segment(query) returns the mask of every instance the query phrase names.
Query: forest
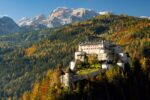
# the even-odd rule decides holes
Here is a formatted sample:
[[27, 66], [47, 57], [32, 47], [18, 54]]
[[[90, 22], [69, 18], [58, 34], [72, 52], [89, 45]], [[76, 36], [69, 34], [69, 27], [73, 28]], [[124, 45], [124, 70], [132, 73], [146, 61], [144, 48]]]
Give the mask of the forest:
[[[4, 36], [0, 36], [1, 43], [0, 48], [0, 98], [6, 98], [16, 100], [20, 99], [23, 100], [59, 100], [64, 100], [72, 98], [75, 100], [117, 100], [149, 100], [150, 98], [148, 94], [150, 91], [150, 68], [150, 21], [147, 19], [140, 18], [124, 15], [116, 15], [111, 14], [107, 15], [100, 15], [86, 21], [74, 23], [60, 27], [51, 29], [47, 29], [25, 33], [17, 33], [10, 35]], [[73, 92], [62, 88], [58, 80], [59, 72], [57, 68], [57, 64], [61, 64], [61, 67], [65, 69], [69, 64], [70, 60], [73, 59], [74, 53], [77, 49], [78, 43], [89, 40], [96, 41], [101, 39], [105, 39], [113, 42], [119, 45], [123, 48], [124, 52], [128, 53], [131, 59], [131, 64], [127, 65], [127, 69], [124, 73], [117, 68], [108, 71], [97, 76], [93, 79], [90, 78], [81, 82], [76, 83], [76, 86]]]

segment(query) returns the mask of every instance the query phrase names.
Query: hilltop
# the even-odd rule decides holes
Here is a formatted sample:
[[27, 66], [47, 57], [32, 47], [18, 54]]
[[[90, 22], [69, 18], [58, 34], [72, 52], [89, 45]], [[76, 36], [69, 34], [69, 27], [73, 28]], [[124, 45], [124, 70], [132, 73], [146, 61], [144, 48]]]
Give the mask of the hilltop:
[[[48, 69], [53, 69], [59, 63], [61, 63], [63, 68], [65, 68], [73, 58], [73, 54], [76, 50], [79, 43], [86, 41], [89, 36], [91, 40], [96, 41], [102, 39], [102, 38], [113, 41], [117, 44], [121, 45], [124, 51], [125, 52], [129, 53], [132, 61], [132, 68], [141, 68], [149, 76], [149, 62], [150, 56], [149, 52], [150, 48], [150, 21], [147, 19], [143, 19], [130, 16], [122, 15], [115, 15], [109, 14], [107, 15], [100, 15], [86, 21], [71, 24], [56, 28], [52, 29], [46, 29], [33, 32], [5, 36], [6, 40], [10, 38], [14, 40], [14, 47], [10, 41], [11, 40], [5, 41], [2, 36], [3, 43], [0, 49], [0, 88], [0, 95], [9, 97], [10, 96], [18, 97], [25, 91], [31, 90], [32, 87], [36, 87], [36, 85], [33, 85], [36, 80], [39, 81], [45, 82], [44, 79]], [[146, 79], [145, 83], [147, 87], [147, 81], [148, 79], [146, 75]], [[142, 72], [137, 72], [135, 76], [138, 74]], [[132, 83], [135, 84], [137, 80]]]

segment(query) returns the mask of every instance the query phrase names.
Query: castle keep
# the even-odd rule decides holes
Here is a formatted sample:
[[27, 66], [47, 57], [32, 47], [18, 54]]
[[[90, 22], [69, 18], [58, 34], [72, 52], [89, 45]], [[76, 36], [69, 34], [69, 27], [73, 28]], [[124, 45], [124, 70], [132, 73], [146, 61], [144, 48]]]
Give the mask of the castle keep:
[[109, 44], [106, 42], [102, 41], [100, 42], [93, 43], [91, 42], [87, 42], [79, 44], [79, 47], [77, 52], [75, 52], [75, 62], [77, 60], [84, 61], [85, 59], [85, 55], [96, 54], [99, 61], [109, 61], [110, 59], [107, 48], [109, 47]]

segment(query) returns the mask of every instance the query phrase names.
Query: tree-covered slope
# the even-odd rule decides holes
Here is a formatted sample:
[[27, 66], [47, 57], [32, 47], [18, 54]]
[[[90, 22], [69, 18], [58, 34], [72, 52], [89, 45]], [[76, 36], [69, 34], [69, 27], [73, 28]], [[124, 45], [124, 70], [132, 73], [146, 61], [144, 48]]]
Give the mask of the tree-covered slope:
[[[25, 91], [31, 89], [35, 80], [42, 80], [48, 68], [49, 69], [54, 68], [56, 64], [61, 63], [65, 67], [69, 65], [69, 61], [73, 59], [74, 52], [77, 48], [78, 44], [83, 41], [86, 41], [90, 36], [90, 40], [94, 41], [98, 40], [102, 38], [109, 39], [117, 43], [124, 38], [123, 34], [131, 35], [129, 34], [137, 32], [142, 35], [136, 35], [137, 38], [133, 38], [132, 42], [128, 45], [123, 44], [127, 44], [130, 38], [126, 38], [121, 45], [126, 49], [123, 49], [133, 56], [131, 51], [135, 49], [131, 47], [131, 43], [133, 46], [135, 41], [139, 41], [135, 43], [140, 42], [140, 36], [142, 36], [143, 41], [145, 41], [142, 46], [140, 46], [141, 49], [137, 50], [137, 53], [142, 54], [143, 56], [139, 56], [137, 59], [140, 59], [140, 63], [144, 66], [149, 58], [149, 56], [145, 57], [144, 54], [149, 55], [148, 51], [150, 46], [149, 35], [149, 25], [150, 21], [147, 19], [142, 19], [134, 17], [127, 16], [121, 15], [106, 15], [102, 16], [97, 16], [94, 18], [89, 20], [60, 27], [60, 28], [49, 29], [32, 32], [12, 35], [7, 36], [6, 40], [2, 37], [0, 37], [3, 41], [3, 42], [0, 48], [0, 97], [8, 96], [12, 96], [16, 97], [20, 95]], [[10, 41], [5, 41], [9, 38], [16, 40], [14, 43]], [[147, 52], [141, 53], [142, 47]], [[147, 60], [142, 61], [142, 57]]]

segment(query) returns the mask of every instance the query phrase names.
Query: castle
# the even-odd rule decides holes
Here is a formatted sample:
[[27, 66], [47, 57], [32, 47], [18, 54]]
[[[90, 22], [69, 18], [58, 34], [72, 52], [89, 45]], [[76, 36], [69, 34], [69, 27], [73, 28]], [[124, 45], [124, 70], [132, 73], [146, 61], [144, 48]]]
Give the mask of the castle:
[[[114, 57], [115, 55], [118, 59], [117, 65], [123, 68], [124, 68], [124, 64], [127, 63], [128, 63], [128, 59], [127, 54], [123, 53], [123, 52], [120, 46], [115, 45], [111, 42], [105, 41], [103, 40], [99, 42], [87, 42], [79, 44], [78, 50], [79, 51], [75, 52], [75, 61], [73, 61], [70, 63], [70, 67], [73, 71], [75, 67], [76, 66], [74, 66], [77, 60], [79, 60], [83, 62], [85, 61], [86, 54], [87, 55], [96, 55], [98, 60], [99, 61], [101, 61], [106, 62], [102, 64], [104, 65], [108, 64], [107, 63], [112, 61], [113, 59], [114, 61]], [[105, 68], [104, 66], [103, 68]]]
[[110, 57], [109, 57], [107, 48], [109, 47], [109, 43], [102, 41], [100, 42], [93, 43], [91, 42], [87, 42], [79, 44], [79, 47], [77, 52], [75, 52], [75, 62], [77, 60], [84, 61], [85, 55], [96, 54], [99, 61], [109, 61], [110, 59]]
[[[71, 86], [69, 85], [78, 80], [80, 80], [86, 78], [86, 77], [79, 75], [75, 75], [71, 72], [75, 72], [76, 66], [77, 61], [85, 62], [86, 56], [91, 55], [96, 55], [97, 60], [100, 62], [101, 62], [101, 66], [100, 66], [103, 71], [103, 69], [107, 70], [105, 69], [110, 69], [112, 67], [109, 63], [114, 61], [114, 60], [116, 61], [116, 65], [122, 68], [123, 70], [124, 68], [126, 63], [129, 63], [129, 57], [128, 59], [127, 54], [123, 53], [123, 52], [120, 46], [115, 45], [111, 42], [102, 40], [103, 41], [95, 42], [88, 42], [80, 43], [78, 47], [78, 51], [76, 52], [75, 52], [74, 56], [75, 60], [70, 62], [70, 66], [64, 75], [61, 76], [61, 82], [67, 87]], [[89, 75], [93, 77], [95, 75], [99, 73], [101, 71], [96, 71], [96, 72], [89, 74]]]

